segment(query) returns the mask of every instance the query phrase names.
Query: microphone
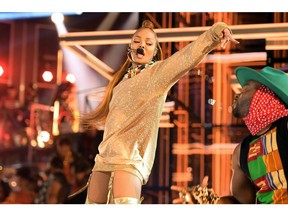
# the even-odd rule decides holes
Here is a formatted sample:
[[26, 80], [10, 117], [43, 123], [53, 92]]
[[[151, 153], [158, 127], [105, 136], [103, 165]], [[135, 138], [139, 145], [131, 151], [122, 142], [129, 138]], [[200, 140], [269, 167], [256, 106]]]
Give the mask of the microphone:
[[134, 62], [131, 57], [131, 53], [134, 52], [136, 52], [136, 54], [140, 54], [144, 55], [144, 49], [143, 48], [131, 49], [130, 45], [127, 49], [127, 56], [130, 62]]
[[137, 54], [141, 54], [144, 55], [144, 49], [142, 48], [137, 48], [136, 52]]
[[127, 50], [128, 53], [133, 52], [137, 52], [135, 53], [144, 55], [144, 49], [142, 48], [138, 48], [135, 50], [136, 49], [131, 49], [131, 47], [128, 47]]

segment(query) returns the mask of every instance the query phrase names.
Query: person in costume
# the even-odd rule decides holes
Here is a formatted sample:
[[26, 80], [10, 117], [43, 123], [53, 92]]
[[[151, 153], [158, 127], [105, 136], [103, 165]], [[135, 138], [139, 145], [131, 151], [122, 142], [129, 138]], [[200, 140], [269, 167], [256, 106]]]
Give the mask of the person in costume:
[[248, 67], [238, 67], [235, 71], [238, 80], [243, 88], [240, 94], [236, 96], [232, 107], [234, 116], [243, 119], [250, 133], [235, 149], [232, 158], [232, 163], [233, 173], [231, 183], [231, 191], [233, 196], [241, 203], [258, 203], [273, 204], [288, 203], [287, 178], [288, 180], [288, 147], [287, 143], [288, 139], [288, 75], [283, 71], [267, 66], [258, 72]]
[[162, 51], [156, 35], [153, 29], [153, 23], [148, 20], [144, 20], [141, 27], [135, 31], [129, 44], [127, 54], [128, 58], [119, 71], [115, 73], [113, 80], [108, 85], [104, 98], [96, 110], [82, 117], [82, 123], [88, 127], [96, 127], [105, 123], [103, 139], [99, 146], [99, 154], [96, 155], [95, 162], [90, 179], [87, 185], [88, 187], [86, 203], [91, 203], [140, 204], [143, 199], [141, 196], [142, 185], [146, 184], [150, 175], [154, 160], [157, 142], [159, 122], [164, 104], [169, 90], [184, 74], [195, 67], [204, 59], [207, 54], [221, 44], [224, 49], [228, 42], [240, 43], [233, 38], [231, 31], [225, 23], [221, 22], [216, 23], [208, 30], [199, 36], [197, 40], [189, 44], [184, 48], [163, 61], [162, 58]]
[[232, 157], [232, 168], [233, 172], [230, 186], [232, 196], [220, 197], [214, 194], [213, 189], [211, 194], [203, 192], [211, 190], [207, 188], [207, 180], [203, 180], [202, 185], [198, 191], [194, 191], [196, 187], [186, 188], [176, 186], [172, 186], [171, 189], [179, 192], [179, 198], [174, 199], [173, 203], [177, 204], [182, 203], [195, 203], [195, 196], [200, 193], [207, 195], [201, 197], [201, 201], [196, 203], [204, 203], [208, 200], [212, 200], [210, 204], [220, 203], [265, 204], [288, 204], [288, 193], [287, 189], [288, 169], [288, 147], [287, 143], [288, 139], [288, 74], [280, 70], [267, 66], [258, 72], [252, 68], [244, 67], [239, 67], [235, 69], [236, 76], [242, 88], [241, 93], [236, 95], [232, 107], [233, 116], [243, 119], [250, 133], [234, 150]]

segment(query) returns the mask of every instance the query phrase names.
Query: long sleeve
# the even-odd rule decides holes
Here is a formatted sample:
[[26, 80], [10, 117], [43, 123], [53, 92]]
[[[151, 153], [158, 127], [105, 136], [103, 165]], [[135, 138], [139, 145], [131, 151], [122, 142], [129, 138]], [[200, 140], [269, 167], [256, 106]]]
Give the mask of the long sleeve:
[[160, 85], [163, 90], [168, 90], [173, 85], [187, 72], [195, 67], [205, 58], [207, 54], [218, 46], [221, 42], [222, 31], [227, 28], [231, 31], [225, 23], [221, 22], [217, 22], [208, 30], [200, 35], [195, 41], [190, 43], [182, 49], [178, 51], [171, 56], [165, 60], [156, 63], [154, 67], [157, 67], [153, 70], [156, 72], [152, 75], [155, 82], [160, 82]]

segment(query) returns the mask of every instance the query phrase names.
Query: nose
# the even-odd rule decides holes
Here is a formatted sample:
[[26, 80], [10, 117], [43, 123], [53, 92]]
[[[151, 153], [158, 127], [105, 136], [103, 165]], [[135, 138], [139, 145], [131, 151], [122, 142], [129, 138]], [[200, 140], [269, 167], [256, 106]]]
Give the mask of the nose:
[[139, 49], [140, 48], [144, 49], [145, 48], [144, 44], [145, 45], [144, 42], [140, 43]]

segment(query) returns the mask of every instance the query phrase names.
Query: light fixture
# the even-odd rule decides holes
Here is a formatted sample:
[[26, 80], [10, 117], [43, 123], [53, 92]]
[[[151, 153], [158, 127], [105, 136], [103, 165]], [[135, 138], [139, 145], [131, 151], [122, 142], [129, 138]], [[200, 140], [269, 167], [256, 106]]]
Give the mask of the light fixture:
[[42, 75], [43, 80], [46, 82], [51, 82], [52, 78], [53, 80], [53, 75], [51, 71], [44, 71]]
[[56, 24], [63, 23], [64, 19], [64, 15], [61, 13], [53, 13], [51, 16], [51, 20]]

